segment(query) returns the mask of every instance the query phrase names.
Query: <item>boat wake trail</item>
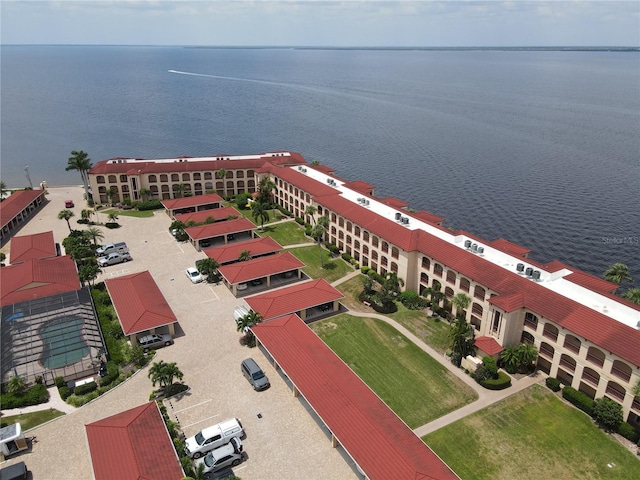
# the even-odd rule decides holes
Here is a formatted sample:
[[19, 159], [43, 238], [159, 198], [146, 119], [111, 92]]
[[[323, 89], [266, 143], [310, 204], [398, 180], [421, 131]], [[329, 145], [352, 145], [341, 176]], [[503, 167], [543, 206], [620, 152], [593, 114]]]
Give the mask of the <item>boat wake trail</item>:
[[294, 85], [282, 82], [275, 82], [264, 80], [223, 76], [206, 74], [174, 70], [170, 69], [168, 73], [209, 78], [246, 82], [263, 84], [284, 86], [289, 87], [294, 86]]

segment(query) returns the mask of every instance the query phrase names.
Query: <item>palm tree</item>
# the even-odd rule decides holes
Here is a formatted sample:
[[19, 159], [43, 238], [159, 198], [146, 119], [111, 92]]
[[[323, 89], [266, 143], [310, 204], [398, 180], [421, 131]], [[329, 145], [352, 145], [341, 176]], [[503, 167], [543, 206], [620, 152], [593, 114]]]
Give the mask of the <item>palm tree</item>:
[[524, 372], [528, 369], [531, 364], [535, 362], [538, 357], [538, 351], [534, 344], [527, 343], [522, 343], [517, 346], [517, 350], [519, 359], [519, 369]]
[[468, 308], [472, 301], [470, 297], [464, 293], [460, 292], [453, 297], [451, 301], [454, 307], [455, 306], [457, 311], [457, 315], [462, 315], [464, 318], [464, 311]]
[[108, 215], [109, 222], [116, 223], [118, 219], [119, 218], [117, 213], [115, 212], [111, 212]]
[[89, 180], [88, 173], [92, 166], [91, 159], [89, 158], [87, 153], [81, 150], [76, 152], [75, 150], [71, 152], [72, 157], [68, 158], [68, 164], [65, 171], [75, 170], [79, 171], [83, 182], [85, 193], [85, 200], [89, 200], [91, 198], [89, 194]]
[[615, 263], [608, 268], [604, 273], [605, 280], [615, 283], [619, 285], [625, 281], [632, 282], [633, 280], [629, 273], [628, 268], [625, 264], [621, 263]]
[[452, 324], [450, 333], [452, 341], [452, 346], [451, 350], [455, 353], [459, 354], [462, 358], [475, 353], [474, 338], [475, 333], [473, 327], [463, 319], [457, 318]]
[[324, 268], [324, 264], [323, 253], [321, 247], [321, 242], [327, 230], [329, 223], [329, 218], [325, 216], [321, 216], [317, 221], [312, 230], [312, 236], [317, 240], [318, 247], [320, 254], [321, 264], [321, 268]]
[[149, 198], [147, 197], [153, 196], [153, 192], [150, 190], [145, 188], [141, 188], [143, 189], [140, 189], [139, 193], [142, 199], [145, 201]]
[[15, 375], [11, 377], [8, 383], [7, 388], [8, 393], [18, 396], [22, 395], [26, 390], [26, 385], [25, 381], [22, 376]]
[[84, 223], [89, 223], [89, 220], [92, 215], [93, 215], [94, 211], [89, 209], [82, 209], [81, 212], [81, 218], [83, 221], [87, 221]]
[[517, 346], [516, 345], [512, 345], [504, 348], [500, 355], [501, 360], [502, 359], [505, 369], [510, 373], [515, 373], [518, 367], [520, 362], [520, 358]]
[[227, 170], [223, 168], [221, 168], [215, 173], [218, 178], [223, 180], [223, 197], [226, 198], [226, 180]]
[[114, 199], [118, 196], [118, 191], [115, 187], [111, 187], [106, 191], [106, 195], [109, 200], [109, 201], [112, 205], [114, 203]]
[[96, 245], [97, 247], [97, 240], [100, 239], [100, 240], [104, 239], [104, 235], [100, 229], [96, 227], [89, 227], [88, 229], [84, 231], [84, 233], [87, 237], [91, 239], [95, 247]]
[[96, 263], [90, 263], [81, 266], [78, 271], [78, 275], [82, 285], [84, 286], [86, 281], [88, 283], [93, 287], [95, 285], [94, 282], [100, 272], [102, 271]]
[[253, 326], [261, 322], [264, 318], [260, 314], [252, 310], [251, 311], [237, 320], [237, 331], [244, 332], [246, 328]]
[[315, 219], [314, 215], [316, 214], [317, 210], [317, 208], [316, 207], [312, 205], [308, 205], [305, 209], [304, 214], [310, 216], [314, 223], [315, 223]]
[[0, 201], [1, 203], [4, 199], [5, 194], [8, 192], [8, 191], [4, 182], [0, 181]]
[[628, 290], [623, 294], [622, 293], [622, 298], [624, 298], [636, 304], [640, 304], [640, 288], [631, 288]]
[[276, 186], [269, 176], [264, 176], [260, 181], [258, 187], [258, 194], [256, 200], [260, 201], [267, 205], [273, 204], [271, 195], [272, 191], [276, 189]]
[[243, 250], [242, 252], [241, 250], [239, 257], [238, 256], [238, 261], [243, 262], [243, 261], [247, 261], [251, 259], [251, 255], [249, 250]]
[[175, 362], [170, 363], [166, 363], [162, 360], [159, 362], [154, 362], [150, 368], [147, 376], [151, 379], [154, 388], [158, 383], [161, 388], [165, 388], [173, 384], [174, 379], [182, 380], [183, 374], [178, 368]]
[[172, 188], [174, 192], [174, 198], [180, 198], [184, 196], [184, 193], [186, 189], [185, 185], [181, 183], [182, 184], [174, 184]]
[[261, 225], [261, 231], [264, 231], [264, 222], [269, 220], [269, 215], [268, 210], [266, 204], [260, 201], [255, 201], [251, 203], [252, 216], [255, 221], [260, 221]]
[[71, 229], [69, 220], [74, 216], [74, 214], [71, 210], [65, 209], [61, 211], [60, 211], [58, 215], [58, 219], [65, 219], [68, 225], [69, 231], [73, 230]]
[[207, 282], [211, 282], [214, 278], [220, 265], [215, 259], [211, 258], [206, 258], [199, 262], [197, 266], [201, 274], [206, 275], [207, 279]]

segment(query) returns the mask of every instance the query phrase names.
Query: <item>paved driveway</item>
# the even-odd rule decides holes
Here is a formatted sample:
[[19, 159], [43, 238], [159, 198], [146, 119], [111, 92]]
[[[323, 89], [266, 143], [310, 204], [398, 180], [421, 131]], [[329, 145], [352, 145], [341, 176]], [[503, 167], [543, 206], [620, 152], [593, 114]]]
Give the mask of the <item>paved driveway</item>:
[[[192, 388], [185, 396], [167, 403], [170, 415], [179, 422], [188, 437], [200, 429], [230, 417], [238, 417], [242, 422], [248, 437], [244, 442], [247, 460], [233, 470], [242, 479], [349, 479], [358, 478], [341, 449], [333, 449], [326, 431], [310, 413], [305, 401], [294, 397], [285, 382], [267, 361], [259, 349], [250, 349], [240, 346], [233, 318], [233, 309], [244, 301], [233, 297], [226, 287], [191, 283], [183, 271], [197, 259], [206, 257], [187, 243], [177, 243], [168, 231], [170, 218], [160, 210], [151, 219], [120, 218], [121, 229], [104, 229], [105, 241], [127, 241], [133, 261], [121, 265], [106, 267], [99, 280], [149, 270], [180, 322], [174, 345], [158, 350], [156, 360], [175, 362], [184, 374], [184, 382]], [[152, 388], [147, 375], [148, 366], [119, 387], [72, 413], [32, 430], [29, 434], [38, 437], [31, 452], [16, 458], [26, 462], [35, 479], [58, 480], [93, 478], [84, 425], [147, 402]], [[57, 213], [64, 208], [64, 199], [71, 198], [75, 202], [73, 226], [80, 228], [74, 221], [80, 217], [82, 191], [80, 187], [50, 188], [50, 203], [20, 231], [19, 236], [53, 229], [56, 242], [60, 242], [69, 233], [65, 222], [57, 219]], [[271, 389], [255, 393], [240, 372], [240, 362], [250, 355], [259, 363], [271, 380]]]

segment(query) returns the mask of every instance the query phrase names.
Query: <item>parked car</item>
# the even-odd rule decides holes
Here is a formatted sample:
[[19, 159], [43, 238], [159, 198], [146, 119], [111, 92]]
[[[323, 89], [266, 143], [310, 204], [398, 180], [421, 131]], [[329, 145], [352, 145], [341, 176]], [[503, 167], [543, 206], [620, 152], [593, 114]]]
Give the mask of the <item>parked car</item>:
[[258, 286], [262, 284], [263, 283], [263, 279], [261, 278], [257, 278], [259, 279], [254, 279], [250, 281], [251, 285], [254, 286]]
[[151, 334], [140, 337], [138, 340], [139, 345], [143, 347], [145, 353], [152, 349], [158, 348], [163, 346], [167, 346], [173, 344], [173, 338], [168, 334]]
[[209, 247], [211, 244], [211, 243], [210, 239], [200, 240], [200, 247], [203, 248]]
[[227, 240], [234, 240], [235, 238], [235, 234], [232, 233], [227, 235]]
[[[243, 428], [240, 422], [237, 418], [231, 418], [212, 426], [206, 428], [202, 430], [195, 435], [186, 439], [185, 444], [185, 452], [188, 456], [196, 459], [201, 457], [209, 451], [220, 447], [231, 442], [235, 439], [239, 440], [244, 434]], [[242, 450], [241, 442], [238, 449]]]
[[193, 284], [199, 283], [203, 281], [203, 279], [200, 273], [196, 268], [192, 267], [188, 267], [186, 270], [186, 274], [187, 276], [191, 281]]
[[332, 304], [330, 303], [326, 303], [324, 304], [323, 304], [318, 307], [321, 312], [326, 312], [331, 310], [332, 308]]
[[65, 208], [73, 208], [74, 206], [74, 202], [71, 200], [66, 200], [65, 203]]
[[200, 464], [204, 464], [203, 473], [215, 472], [231, 466], [238, 466], [242, 461], [242, 442], [237, 438], [233, 438], [229, 443], [210, 452], [203, 458], [196, 461], [194, 466], [197, 472]]
[[98, 259], [98, 263], [100, 267], [103, 267], [117, 264], [130, 261], [132, 258], [128, 252], [121, 252], [119, 253], [110, 253], [107, 255]]
[[270, 385], [268, 378], [257, 364], [252, 358], [246, 358], [241, 364], [241, 369], [242, 373], [256, 391], [267, 389]]
[[108, 243], [96, 249], [96, 255], [100, 257], [109, 254], [109, 253], [128, 252], [127, 246], [125, 242], [120, 242], [116, 243]]
[[25, 463], [22, 461], [1, 469], [0, 472], [0, 480], [20, 480], [28, 478], [28, 471]]
[[247, 283], [239, 283], [236, 288], [237, 288], [238, 291], [246, 290], [248, 287]]

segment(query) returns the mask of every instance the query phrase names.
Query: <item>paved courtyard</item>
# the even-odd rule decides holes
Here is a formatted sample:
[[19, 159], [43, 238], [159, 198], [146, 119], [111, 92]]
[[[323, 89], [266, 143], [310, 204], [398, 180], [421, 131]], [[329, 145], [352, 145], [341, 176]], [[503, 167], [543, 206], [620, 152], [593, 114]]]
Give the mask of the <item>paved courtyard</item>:
[[[233, 318], [233, 309], [245, 301], [233, 297], [224, 285], [192, 284], [183, 271], [205, 255], [186, 243], [177, 243], [168, 231], [170, 219], [163, 211], [157, 211], [153, 218], [141, 219], [121, 216], [118, 221], [123, 227], [112, 230], [103, 228], [104, 242], [126, 241], [133, 259], [128, 263], [105, 268], [99, 280], [149, 270], [178, 319], [179, 326], [174, 345], [158, 350], [155, 361], [175, 362], [184, 374], [184, 381], [191, 389], [183, 397], [167, 403], [170, 415], [179, 422], [188, 437], [200, 429], [230, 417], [239, 417], [247, 433], [244, 443], [247, 459], [233, 471], [244, 479], [345, 479], [358, 478], [352, 463], [341, 448], [332, 448], [328, 433], [313, 416], [303, 399], [294, 398], [285, 380], [268, 362], [260, 350], [241, 347]], [[36, 436], [32, 451], [14, 458], [10, 461], [25, 461], [35, 480], [93, 479], [84, 425], [148, 402], [152, 388], [147, 367], [115, 389], [77, 410], [28, 432], [28, 436]], [[53, 230], [56, 242], [61, 243], [69, 231], [65, 221], [56, 219], [58, 212], [63, 209], [65, 199], [75, 200], [72, 228], [85, 228], [76, 223], [83, 205], [81, 186], [49, 188], [47, 205], [16, 234], [23, 235]], [[240, 361], [251, 355], [260, 365], [271, 380], [271, 389], [255, 393], [240, 372]], [[100, 213], [98, 221], [106, 222], [106, 215]], [[10, 244], [2, 250], [9, 256]]]

